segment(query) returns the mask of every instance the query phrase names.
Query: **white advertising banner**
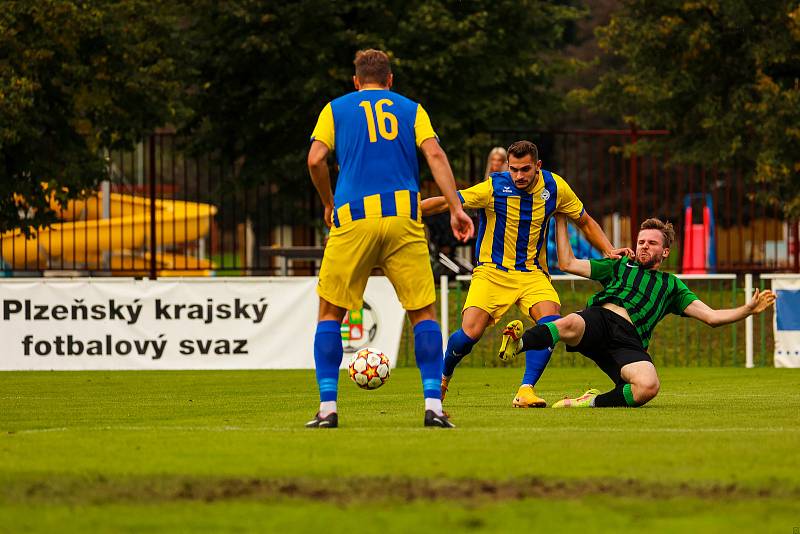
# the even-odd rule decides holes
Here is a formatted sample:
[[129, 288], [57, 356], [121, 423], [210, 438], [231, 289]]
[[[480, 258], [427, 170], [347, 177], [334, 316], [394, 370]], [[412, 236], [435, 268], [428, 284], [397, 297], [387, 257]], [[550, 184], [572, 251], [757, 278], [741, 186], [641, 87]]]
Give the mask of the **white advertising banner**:
[[774, 319], [774, 334], [775, 344], [774, 361], [775, 367], [791, 367], [796, 368], [800, 367], [800, 279], [791, 279], [777, 278], [772, 280], [772, 288], [776, 295], [776, 299]]
[[[249, 278], [199, 278], [147, 280], [85, 278], [6, 280], [0, 281], [0, 336], [3, 346], [0, 356], [0, 370], [73, 370], [294, 369], [314, 367], [313, 344], [318, 312], [315, 277], [253, 277]], [[384, 277], [370, 277], [365, 293], [363, 310], [349, 313], [342, 329], [346, 365], [348, 354], [368, 345], [382, 350], [395, 366], [403, 326], [404, 312], [388, 279]]]

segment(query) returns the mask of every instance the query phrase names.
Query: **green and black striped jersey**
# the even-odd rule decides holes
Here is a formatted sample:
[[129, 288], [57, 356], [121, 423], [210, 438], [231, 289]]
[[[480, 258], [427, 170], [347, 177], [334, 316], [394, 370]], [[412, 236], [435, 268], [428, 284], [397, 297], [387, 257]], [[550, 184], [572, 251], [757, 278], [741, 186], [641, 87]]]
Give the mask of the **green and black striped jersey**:
[[644, 348], [647, 349], [652, 332], [657, 323], [668, 313], [682, 315], [686, 307], [698, 298], [682, 281], [672, 274], [644, 268], [633, 260], [624, 257], [620, 259], [610, 259], [590, 260], [591, 268], [590, 278], [598, 281], [604, 286], [603, 290], [590, 297], [586, 307], [611, 303], [621, 306], [626, 310], [641, 339]]

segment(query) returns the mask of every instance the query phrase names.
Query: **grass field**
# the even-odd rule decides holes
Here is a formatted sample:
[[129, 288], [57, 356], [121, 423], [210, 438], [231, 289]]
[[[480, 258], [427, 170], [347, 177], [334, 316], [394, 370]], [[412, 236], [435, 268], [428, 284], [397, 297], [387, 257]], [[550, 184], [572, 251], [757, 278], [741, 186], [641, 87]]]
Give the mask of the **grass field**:
[[[459, 428], [453, 430], [423, 429], [417, 370], [400, 368], [380, 391], [364, 392], [342, 378], [340, 398], [341, 427], [336, 430], [311, 430], [301, 427], [317, 408], [312, 371], [2, 373], [0, 404], [0, 532], [130, 532], [162, 530], [172, 532], [311, 531], [458, 532], [621, 532], [791, 532], [800, 525], [800, 396], [797, 371], [772, 369], [674, 368], [662, 369], [662, 392], [652, 404], [640, 409], [572, 410], [515, 410], [509, 407], [520, 373], [518, 369], [462, 369], [456, 374], [446, 406]], [[555, 368], [547, 371], [538, 390], [549, 401], [596, 385], [606, 390], [609, 381], [593, 368]]]

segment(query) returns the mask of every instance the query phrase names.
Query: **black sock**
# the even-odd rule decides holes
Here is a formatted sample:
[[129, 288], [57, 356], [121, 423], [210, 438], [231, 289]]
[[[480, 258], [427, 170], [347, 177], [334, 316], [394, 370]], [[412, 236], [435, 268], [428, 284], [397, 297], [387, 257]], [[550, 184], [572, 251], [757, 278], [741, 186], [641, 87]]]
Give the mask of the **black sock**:
[[522, 336], [522, 347], [520, 352], [531, 350], [540, 350], [548, 348], [555, 345], [558, 340], [553, 338], [550, 327], [551, 323], [540, 324], [525, 331]]
[[594, 407], [633, 407], [638, 406], [633, 398], [631, 385], [627, 383], [619, 385], [610, 391], [599, 395], [594, 399]]

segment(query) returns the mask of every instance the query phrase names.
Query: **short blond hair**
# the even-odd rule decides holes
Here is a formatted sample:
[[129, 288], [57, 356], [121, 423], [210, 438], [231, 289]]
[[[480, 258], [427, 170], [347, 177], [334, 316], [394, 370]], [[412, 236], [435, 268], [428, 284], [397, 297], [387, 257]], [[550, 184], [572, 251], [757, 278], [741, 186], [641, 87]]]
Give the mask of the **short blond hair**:
[[384, 51], [373, 49], [360, 50], [356, 53], [354, 61], [355, 69], [355, 75], [361, 83], [372, 83], [385, 84], [388, 80], [391, 70], [389, 57]]
[[651, 229], [660, 230], [663, 236], [663, 244], [664, 248], [670, 248], [675, 239], [675, 233], [673, 225], [668, 220], [666, 223], [657, 218], [650, 218], [641, 223], [640, 230]]

